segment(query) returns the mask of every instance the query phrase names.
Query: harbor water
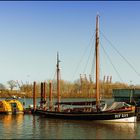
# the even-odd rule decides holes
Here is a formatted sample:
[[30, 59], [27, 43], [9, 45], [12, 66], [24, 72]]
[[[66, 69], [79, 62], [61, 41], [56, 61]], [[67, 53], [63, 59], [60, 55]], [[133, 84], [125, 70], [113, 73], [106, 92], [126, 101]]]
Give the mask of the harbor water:
[[[28, 114], [21, 114], [17, 115], [0, 115], [0, 130], [1, 134], [0, 139], [139, 139], [140, 137], [140, 122], [138, 121], [135, 123], [109, 123], [105, 124], [101, 123], [97, 123], [96, 121], [88, 121], [70, 120], [50, 119], [49, 119], [44, 116], [40, 116]], [[26, 99], [26, 105], [32, 104], [32, 99]]]

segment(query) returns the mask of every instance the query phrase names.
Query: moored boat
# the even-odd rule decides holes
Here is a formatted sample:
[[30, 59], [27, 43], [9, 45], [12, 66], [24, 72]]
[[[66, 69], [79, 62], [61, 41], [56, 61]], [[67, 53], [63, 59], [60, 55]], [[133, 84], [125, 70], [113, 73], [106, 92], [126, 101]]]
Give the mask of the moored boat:
[[[81, 106], [78, 108], [76, 107], [64, 109], [60, 111], [56, 111], [56, 109], [51, 111], [49, 110], [36, 109], [36, 113], [38, 114], [42, 114], [49, 118], [70, 119], [68, 120], [94, 120], [99, 121], [116, 122], [136, 122], [135, 111], [135, 107], [130, 105], [123, 102], [119, 102], [119, 105], [118, 102], [115, 102], [107, 109], [103, 111], [95, 111], [95, 107], [94, 110], [92, 107], [88, 108], [84, 106], [85, 107], [81, 107]], [[115, 106], [113, 105], [117, 103], [118, 104]], [[117, 105], [120, 106], [121, 107], [117, 107]]]
[[122, 102], [113, 102], [113, 104], [109, 106], [108, 106], [105, 104], [100, 100], [99, 85], [99, 25], [98, 20], [99, 16], [97, 14], [96, 21], [96, 38], [95, 42], [96, 62], [96, 101], [90, 102], [84, 101], [86, 102], [60, 102], [60, 84], [59, 79], [60, 75], [59, 62], [59, 57], [57, 53], [57, 91], [58, 101], [52, 107], [52, 102], [50, 99], [50, 106], [48, 106], [45, 108], [36, 108], [35, 103], [34, 106], [34, 110], [36, 114], [42, 114], [50, 118], [54, 118], [74, 120], [91, 120], [102, 121], [121, 122], [136, 122], [135, 107], [135, 106], [127, 104], [128, 103]]
[[20, 101], [19, 101], [16, 99], [7, 99], [5, 100], [1, 100], [0, 103], [0, 114], [23, 114], [23, 106]]

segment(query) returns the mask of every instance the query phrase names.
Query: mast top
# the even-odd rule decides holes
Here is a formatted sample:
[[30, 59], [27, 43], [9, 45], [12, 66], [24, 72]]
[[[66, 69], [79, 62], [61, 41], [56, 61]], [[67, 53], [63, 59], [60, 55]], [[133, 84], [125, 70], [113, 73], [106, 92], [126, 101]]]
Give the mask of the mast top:
[[59, 68], [59, 61], [60, 63], [59, 57], [59, 53], [57, 51], [57, 68]]
[[[99, 15], [97, 13], [96, 20], [96, 34], [97, 36], [96, 37], [99, 37]], [[98, 38], [96, 38], [96, 39], [97, 39]]]

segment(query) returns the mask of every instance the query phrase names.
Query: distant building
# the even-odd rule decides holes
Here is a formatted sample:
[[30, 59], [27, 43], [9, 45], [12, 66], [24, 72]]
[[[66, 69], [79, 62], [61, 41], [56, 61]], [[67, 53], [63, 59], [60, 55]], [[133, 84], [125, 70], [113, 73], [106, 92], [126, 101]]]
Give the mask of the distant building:
[[116, 102], [122, 101], [126, 102], [130, 104], [137, 105], [135, 106], [140, 106], [140, 89], [113, 89], [113, 93], [114, 101], [118, 101]]

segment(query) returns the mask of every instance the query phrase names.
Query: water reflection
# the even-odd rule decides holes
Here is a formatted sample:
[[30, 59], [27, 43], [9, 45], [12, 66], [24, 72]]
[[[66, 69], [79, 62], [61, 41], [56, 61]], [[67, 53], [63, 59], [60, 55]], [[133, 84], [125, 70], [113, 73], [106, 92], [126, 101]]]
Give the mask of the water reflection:
[[97, 124], [96, 122], [96, 138], [99, 139], [103, 138], [107, 139], [111, 138], [109, 139], [122, 139], [120, 138], [125, 139], [134, 139], [136, 138], [136, 134], [137, 124], [135, 123], [113, 123], [103, 124], [99, 123]]
[[11, 134], [9, 133], [13, 132], [13, 134], [15, 130], [16, 133], [21, 133], [21, 124], [22, 124], [24, 119], [23, 118], [23, 114], [18, 114], [20, 115], [0, 115], [0, 125], [1, 123], [0, 127], [1, 133], [2, 131], [1, 138], [7, 138], [7, 139], [11, 138]]
[[[114, 138], [118, 139], [122, 138], [122, 139], [126, 138], [128, 139], [132, 139], [136, 138], [136, 134], [137, 124], [135, 123], [107, 123], [109, 124], [98, 123], [90, 121], [76, 121], [68, 120], [50, 119], [46, 118], [47, 123], [45, 127], [46, 127], [44, 131], [46, 132], [45, 136], [43, 133], [42, 135], [47, 138], [66, 139], [114, 139]], [[42, 122], [40, 122], [40, 125], [42, 125]]]
[[[18, 115], [0, 115], [0, 125], [1, 139], [139, 139], [140, 137], [140, 133], [139, 135], [140, 129], [140, 122], [134, 123], [115, 123], [105, 124], [99, 123], [92, 121], [81, 121], [67, 120], [53, 119], [49, 119], [43, 116], [26, 115], [20, 114]], [[32, 104], [32, 99], [28, 99], [27, 101], [26, 99], [26, 105]]]
[[98, 123], [94, 121], [85, 121], [67, 120], [53, 119], [49, 119], [43, 116], [25, 115], [20, 114], [18, 115], [0, 115], [0, 128], [1, 136], [0, 138], [5, 139], [134, 139], [139, 138], [140, 123], [109, 123], [105, 124], [101, 123]]

